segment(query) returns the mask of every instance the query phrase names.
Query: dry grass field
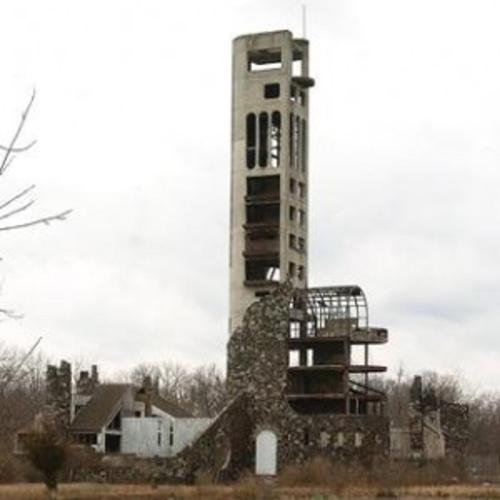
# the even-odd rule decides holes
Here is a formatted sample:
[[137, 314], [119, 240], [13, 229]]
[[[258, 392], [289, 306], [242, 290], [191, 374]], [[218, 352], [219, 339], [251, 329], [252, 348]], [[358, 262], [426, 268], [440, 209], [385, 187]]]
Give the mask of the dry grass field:
[[[343, 498], [380, 499], [431, 499], [438, 498], [461, 499], [500, 499], [500, 486], [477, 485], [423, 486], [408, 487], [384, 490], [366, 487], [348, 487], [340, 489], [305, 487], [281, 487], [248, 480], [233, 486], [161, 486], [155, 489], [148, 485], [67, 484], [61, 485], [57, 498], [66, 500], [89, 499], [109, 500], [126, 499], [142, 499], [185, 500], [202, 499], [225, 500], [249, 500], [253, 499], [264, 500], [331, 500]], [[0, 499], [11, 500], [26, 499], [41, 500], [47, 498], [44, 486], [39, 484], [0, 485]]]

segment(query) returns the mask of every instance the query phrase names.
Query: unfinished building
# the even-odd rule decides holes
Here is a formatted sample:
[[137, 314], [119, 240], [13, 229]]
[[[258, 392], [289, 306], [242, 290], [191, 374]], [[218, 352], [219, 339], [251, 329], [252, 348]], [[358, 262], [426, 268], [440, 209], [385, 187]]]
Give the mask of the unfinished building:
[[[307, 40], [294, 38], [288, 30], [237, 37], [233, 44], [232, 147], [230, 266], [230, 338], [228, 346], [228, 386], [233, 397], [244, 391], [251, 400], [253, 428], [252, 447], [257, 472], [270, 475], [287, 462], [300, 460], [318, 453], [349, 456], [362, 454], [367, 460], [375, 454], [388, 452], [388, 421], [384, 414], [384, 394], [370, 386], [370, 374], [384, 372], [386, 367], [370, 364], [370, 346], [387, 342], [387, 329], [370, 327], [367, 301], [363, 290], [357, 285], [308, 288], [308, 166], [309, 92], [315, 84], [309, 73], [309, 44]], [[353, 359], [354, 350], [361, 351], [360, 359]]]

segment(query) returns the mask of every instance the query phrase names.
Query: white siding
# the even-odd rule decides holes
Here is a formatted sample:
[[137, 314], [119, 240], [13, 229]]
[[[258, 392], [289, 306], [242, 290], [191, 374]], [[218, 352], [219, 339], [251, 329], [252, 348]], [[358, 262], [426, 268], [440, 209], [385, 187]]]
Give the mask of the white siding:
[[191, 444], [209, 427], [213, 420], [210, 418], [179, 418], [174, 420], [174, 441], [172, 449], [172, 454], [177, 454], [178, 453], [187, 446]]
[[[165, 456], [169, 455], [168, 443], [166, 443], [165, 423], [163, 419], [153, 418], [122, 418], [122, 430], [121, 453], [134, 454], [144, 457]], [[157, 437], [160, 435], [160, 443]]]

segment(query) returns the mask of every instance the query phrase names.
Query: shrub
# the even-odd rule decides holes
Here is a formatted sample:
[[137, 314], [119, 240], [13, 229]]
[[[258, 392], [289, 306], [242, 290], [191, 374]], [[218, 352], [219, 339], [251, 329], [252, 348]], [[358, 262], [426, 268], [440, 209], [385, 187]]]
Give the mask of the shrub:
[[50, 493], [57, 489], [58, 481], [58, 475], [67, 460], [68, 454], [66, 441], [62, 438], [60, 434], [54, 430], [47, 428], [43, 430], [30, 433], [27, 437], [25, 442], [25, 446], [27, 457], [30, 463], [41, 473], [43, 481]]

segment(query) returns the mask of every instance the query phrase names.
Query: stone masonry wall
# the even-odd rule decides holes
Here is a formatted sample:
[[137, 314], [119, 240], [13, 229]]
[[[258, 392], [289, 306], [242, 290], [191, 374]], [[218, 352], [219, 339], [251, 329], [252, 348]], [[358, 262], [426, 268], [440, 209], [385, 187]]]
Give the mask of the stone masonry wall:
[[376, 457], [387, 457], [389, 449], [389, 426], [386, 417], [371, 415], [352, 416], [329, 414], [306, 415], [297, 413], [291, 408], [286, 399], [288, 356], [289, 304], [293, 289], [286, 283], [248, 308], [242, 326], [233, 333], [228, 344], [228, 359], [227, 380], [229, 394], [233, 395], [246, 391], [252, 406], [253, 430], [251, 448], [255, 451], [255, 438], [261, 430], [270, 430], [275, 432], [278, 438], [278, 468], [290, 463], [299, 463], [318, 455], [324, 455], [336, 460], [358, 460], [370, 465]]

